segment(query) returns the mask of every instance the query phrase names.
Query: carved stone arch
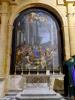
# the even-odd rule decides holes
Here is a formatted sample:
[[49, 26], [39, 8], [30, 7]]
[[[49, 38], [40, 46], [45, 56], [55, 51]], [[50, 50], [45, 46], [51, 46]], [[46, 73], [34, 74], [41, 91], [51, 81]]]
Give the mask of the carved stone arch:
[[13, 23], [17, 16], [18, 18], [19, 14], [19, 13], [26, 9], [34, 7], [39, 7], [47, 9], [47, 10], [52, 12], [53, 13], [58, 17], [64, 27], [65, 26], [67, 25], [67, 21], [65, 15], [61, 12], [59, 8], [57, 8], [57, 6], [50, 3], [50, 4], [45, 3], [47, 2], [43, 3], [43, 2], [40, 3], [36, 2], [38, 3], [33, 2], [35, 3], [22, 4], [22, 5], [17, 7], [15, 11], [15, 12], [12, 13], [12, 15], [9, 20], [9, 25], [13, 25]]

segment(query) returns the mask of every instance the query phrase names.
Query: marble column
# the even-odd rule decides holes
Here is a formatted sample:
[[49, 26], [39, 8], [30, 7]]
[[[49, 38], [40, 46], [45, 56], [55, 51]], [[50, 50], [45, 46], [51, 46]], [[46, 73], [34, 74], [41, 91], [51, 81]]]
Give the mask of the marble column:
[[8, 18], [8, 2], [2, 2], [2, 8], [1, 21], [1, 27], [0, 40], [0, 76], [4, 76], [6, 71], [5, 72], [6, 68], [6, 61], [7, 57], [6, 59], [7, 51], [7, 39], [8, 41], [7, 34], [8, 36], [7, 32]]
[[74, 7], [72, 3], [68, 3], [67, 9], [68, 15], [67, 13], [68, 21], [68, 26], [70, 39], [70, 48], [71, 56], [75, 55], [75, 18], [74, 11], [75, 13]]

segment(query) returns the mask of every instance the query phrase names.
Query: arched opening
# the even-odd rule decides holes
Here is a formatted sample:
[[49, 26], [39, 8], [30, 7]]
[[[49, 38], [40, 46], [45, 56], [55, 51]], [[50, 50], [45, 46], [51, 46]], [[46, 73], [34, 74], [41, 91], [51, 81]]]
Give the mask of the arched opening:
[[15, 74], [13, 73], [19, 74], [24, 73], [35, 73], [39, 72], [40, 73], [45, 73], [47, 69], [48, 70], [52, 73], [55, 72], [60, 72], [61, 67], [62, 69], [63, 55], [63, 48], [62, 50], [63, 44], [63, 40], [61, 27], [61, 23], [57, 16], [53, 13], [49, 11], [47, 11], [47, 9], [40, 8], [36, 7], [38, 8], [30, 8], [25, 10], [21, 12], [14, 22], [13, 26], [14, 26], [12, 38], [12, 52], [11, 61], [10, 74]]

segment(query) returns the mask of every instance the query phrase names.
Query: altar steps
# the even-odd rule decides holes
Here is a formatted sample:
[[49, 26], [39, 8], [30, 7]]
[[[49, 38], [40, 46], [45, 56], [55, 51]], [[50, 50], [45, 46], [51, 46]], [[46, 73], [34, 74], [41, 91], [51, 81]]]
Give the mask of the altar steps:
[[[67, 100], [71, 100], [69, 98], [65, 98], [65, 99], [63, 97], [60, 99], [56, 98], [58, 99], [54, 98], [51, 98], [51, 95], [47, 94], [42, 95], [44, 94], [38, 94], [34, 96], [35, 95], [29, 94], [26, 96], [29, 98], [25, 98], [26, 95], [24, 94], [25, 95], [22, 94], [23, 97], [24, 95], [24, 98], [20, 98], [18, 97], [17, 99], [17, 96], [21, 93], [23, 92], [21, 91], [11, 90], [7, 93], [9, 94], [6, 94], [6, 96], [2, 98], [0, 98], [0, 100]], [[52, 94], [52, 96], [53, 96], [53, 95]]]
[[7, 94], [2, 98], [0, 98], [0, 100], [17, 100], [15, 98], [18, 93], [23, 91], [21, 90], [9, 90]]
[[57, 93], [54, 91], [50, 89], [49, 88], [47, 83], [31, 83], [33, 84], [29, 83], [26, 85], [27, 86], [23, 88], [25, 89], [16, 96], [16, 100], [66, 100], [58, 93]]
[[62, 97], [59, 93], [57, 93], [54, 91], [50, 89], [50, 91], [48, 85], [44, 83], [36, 83], [30, 84], [32, 83], [28, 84], [23, 88], [25, 89], [21, 90], [9, 90], [9, 91], [5, 96], [4, 98], [0, 98], [0, 100], [71, 100], [69, 99], [64, 99], [63, 95]]

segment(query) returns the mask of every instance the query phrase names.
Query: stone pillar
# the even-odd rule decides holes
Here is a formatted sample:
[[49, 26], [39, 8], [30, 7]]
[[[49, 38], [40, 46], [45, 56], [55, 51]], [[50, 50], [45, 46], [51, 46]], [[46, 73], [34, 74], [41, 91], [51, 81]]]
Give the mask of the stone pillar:
[[8, 35], [7, 32], [8, 18], [8, 2], [2, 2], [2, 8], [1, 21], [1, 27], [0, 40], [0, 75], [4, 76], [6, 71], [5, 72], [6, 68], [6, 62], [7, 48], [7, 38], [8, 40], [7, 35]]
[[70, 57], [70, 43], [68, 30], [68, 25], [64, 26], [63, 25], [64, 33], [64, 44], [65, 56], [65, 60], [69, 59]]
[[10, 66], [11, 54], [12, 49], [11, 45], [12, 39], [12, 35], [13, 25], [8, 25], [8, 38], [7, 45], [8, 43], [7, 48], [7, 66], [6, 71], [5, 84], [5, 93], [7, 93], [10, 87]]
[[13, 25], [8, 25], [8, 39], [7, 43], [8, 41], [7, 50], [7, 65], [6, 74], [8, 75], [10, 71], [10, 63], [12, 50], [12, 37]]
[[68, 15], [67, 13], [68, 21], [68, 27], [70, 39], [70, 48], [71, 56], [75, 55], [75, 21], [74, 12], [75, 12], [74, 8], [73, 3], [68, 3], [67, 7], [67, 11]]
[[1, 32], [1, 14], [0, 16], [0, 34]]

